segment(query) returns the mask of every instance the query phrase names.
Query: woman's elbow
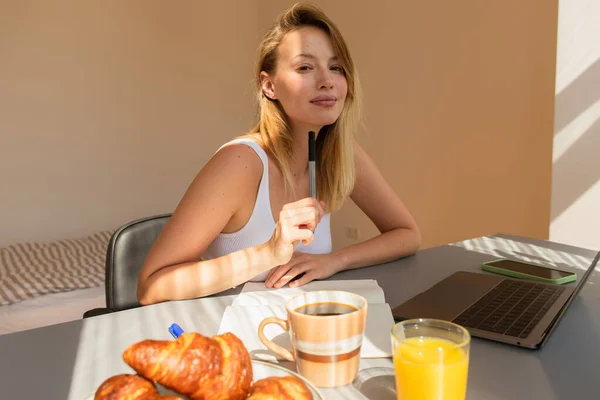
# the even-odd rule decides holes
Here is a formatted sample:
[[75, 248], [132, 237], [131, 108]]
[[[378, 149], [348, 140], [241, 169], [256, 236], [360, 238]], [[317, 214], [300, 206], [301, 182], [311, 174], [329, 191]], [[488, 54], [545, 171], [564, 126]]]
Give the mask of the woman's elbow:
[[409, 249], [409, 254], [407, 255], [413, 255], [420, 249], [422, 242], [422, 237], [420, 229], [416, 226], [410, 229], [411, 233], [411, 237]]
[[138, 282], [136, 296], [137, 294], [137, 299], [140, 305], [145, 306], [153, 303], [150, 298], [149, 293], [149, 289], [147, 283], [147, 279], [139, 279]]
[[158, 287], [159, 281], [157, 280], [155, 275], [147, 276], [141, 275], [138, 280], [136, 296], [138, 301], [140, 305], [144, 306], [164, 301], [160, 299], [161, 295]]

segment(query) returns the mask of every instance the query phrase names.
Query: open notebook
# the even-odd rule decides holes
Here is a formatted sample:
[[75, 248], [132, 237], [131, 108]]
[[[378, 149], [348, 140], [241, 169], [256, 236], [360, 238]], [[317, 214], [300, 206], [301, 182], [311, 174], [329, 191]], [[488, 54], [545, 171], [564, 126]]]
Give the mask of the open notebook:
[[[258, 328], [261, 321], [268, 317], [275, 316], [285, 320], [287, 316], [284, 304], [286, 300], [302, 292], [321, 290], [342, 290], [359, 294], [367, 299], [368, 305], [367, 322], [361, 352], [361, 358], [383, 358], [392, 356], [390, 333], [394, 323], [390, 306], [385, 302], [384, 293], [375, 280], [345, 280], [343, 281], [324, 281], [312, 282], [299, 288], [266, 289], [263, 282], [252, 282], [246, 283], [240, 294], [235, 300], [232, 305], [227, 307], [221, 322], [218, 333], [232, 332], [242, 340], [253, 358], [269, 361], [281, 360], [282, 358], [266, 348], [258, 338]], [[277, 344], [291, 351], [292, 347], [289, 333], [282, 328], [275, 324], [270, 324], [265, 327], [265, 336]]]

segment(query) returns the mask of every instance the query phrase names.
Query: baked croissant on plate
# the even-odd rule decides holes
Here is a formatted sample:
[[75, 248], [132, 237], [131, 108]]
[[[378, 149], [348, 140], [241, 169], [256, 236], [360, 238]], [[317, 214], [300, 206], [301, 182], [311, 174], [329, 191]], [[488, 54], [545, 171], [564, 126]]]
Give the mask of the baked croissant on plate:
[[176, 340], [146, 340], [133, 344], [124, 351], [123, 356], [124, 361], [140, 375], [151, 381], [157, 382], [164, 386], [193, 400], [238, 400], [246, 398], [252, 386], [252, 365], [249, 353], [239, 338], [231, 333], [227, 333], [209, 338], [195, 332], [181, 334]]
[[160, 396], [157, 390], [153, 384], [144, 378], [137, 375], [127, 374], [122, 374], [110, 377], [102, 383], [95, 393], [94, 400], [179, 400], [179, 398], [171, 396]]
[[309, 400], [313, 399], [312, 395], [303, 382], [297, 378], [292, 376], [288, 376], [284, 377], [269, 377], [256, 381], [247, 400], [275, 400], [279, 399], [292, 400]]

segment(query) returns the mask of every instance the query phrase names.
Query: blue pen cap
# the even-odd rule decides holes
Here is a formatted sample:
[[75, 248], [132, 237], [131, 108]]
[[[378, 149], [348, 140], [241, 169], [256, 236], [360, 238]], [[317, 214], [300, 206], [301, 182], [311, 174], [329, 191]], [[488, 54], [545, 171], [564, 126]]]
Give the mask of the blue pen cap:
[[175, 323], [173, 323], [168, 329], [172, 336], [176, 339], [182, 334], [184, 333], [183, 329], [178, 325]]

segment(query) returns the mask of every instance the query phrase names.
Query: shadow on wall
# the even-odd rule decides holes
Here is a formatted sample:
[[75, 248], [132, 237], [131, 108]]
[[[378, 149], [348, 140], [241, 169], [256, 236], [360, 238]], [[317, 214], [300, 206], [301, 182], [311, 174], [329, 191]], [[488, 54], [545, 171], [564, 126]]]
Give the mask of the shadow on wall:
[[590, 66], [556, 96], [556, 109], [561, 111], [555, 115], [555, 134], [561, 132], [566, 126], [591, 105], [600, 99], [600, 58]]
[[[551, 221], [555, 220], [600, 179], [600, 114], [594, 122], [553, 164], [552, 191]], [[599, 59], [557, 95], [556, 101], [555, 136], [563, 130], [575, 119], [600, 100], [600, 60]]]

